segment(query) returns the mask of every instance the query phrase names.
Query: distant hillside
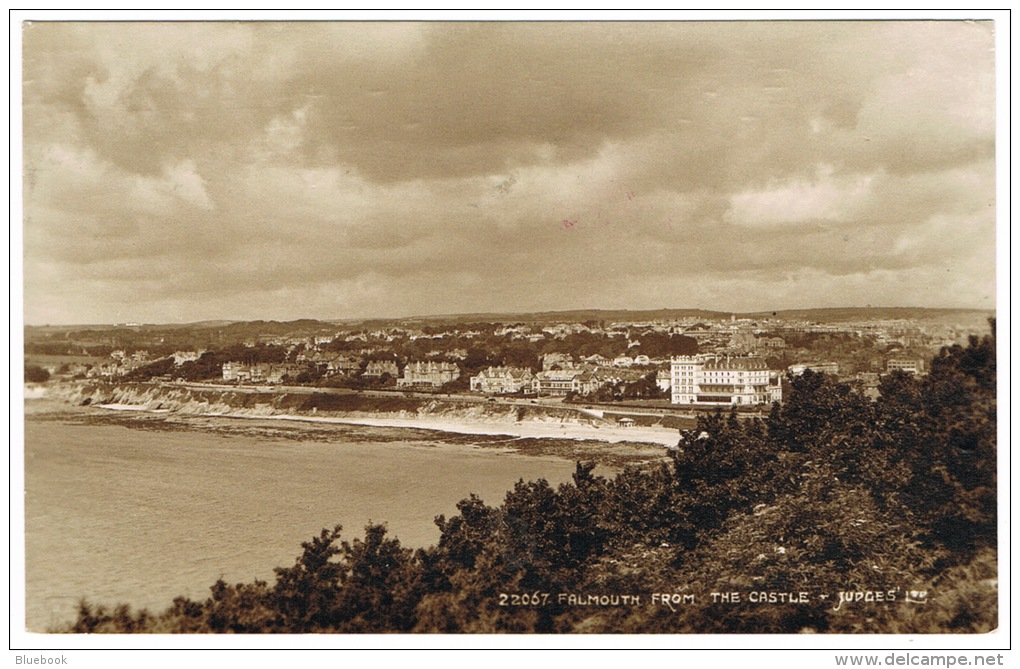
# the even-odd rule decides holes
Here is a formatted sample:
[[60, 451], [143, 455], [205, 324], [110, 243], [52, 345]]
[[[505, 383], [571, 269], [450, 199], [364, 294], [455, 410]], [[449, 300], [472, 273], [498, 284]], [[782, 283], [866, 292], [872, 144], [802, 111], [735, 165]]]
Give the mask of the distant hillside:
[[749, 312], [745, 313], [699, 309], [615, 310], [588, 309], [539, 312], [507, 313], [472, 313], [393, 318], [334, 320], [301, 319], [292, 321], [233, 321], [213, 320], [184, 324], [156, 324], [61, 326], [25, 326], [25, 332], [40, 336], [72, 332], [93, 334], [112, 330], [154, 334], [162, 331], [187, 330], [214, 330], [226, 336], [286, 335], [303, 336], [334, 331], [339, 327], [374, 329], [401, 326], [483, 323], [511, 323], [542, 324], [564, 322], [634, 322], [691, 318], [708, 321], [728, 319], [732, 317], [759, 320], [769, 318], [826, 323], [872, 320], [930, 320], [961, 319], [969, 321], [981, 321], [996, 314], [993, 310], [902, 307], [842, 307]]
[[830, 322], [872, 320], [926, 320], [953, 317], [983, 318], [994, 315], [994, 310], [902, 307], [842, 307], [840, 308], [824, 308], [793, 310], [784, 310], [773, 312], [756, 312], [742, 315], [751, 318], [763, 318], [776, 317], [786, 320], [804, 320], [818, 322]]
[[626, 310], [610, 310], [589, 309], [559, 311], [512, 313], [480, 313], [440, 315], [398, 319], [400, 323], [464, 323], [487, 322], [555, 323], [559, 322], [616, 321], [642, 321], [690, 318], [716, 320], [729, 317], [731, 312], [721, 312], [699, 309]]
[[226, 335], [245, 335], [249, 336], [266, 335], [284, 336], [294, 334], [310, 334], [318, 332], [329, 332], [335, 330], [335, 326], [330, 323], [313, 319], [300, 319], [292, 321], [267, 321], [259, 320], [253, 321], [235, 322], [220, 328]]
[[510, 322], [535, 323], [576, 322], [596, 321], [613, 322], [668, 320], [691, 318], [702, 320], [723, 320], [732, 317], [757, 319], [774, 318], [818, 322], [822, 323], [831, 322], [869, 320], [921, 320], [959, 316], [982, 319], [995, 314], [992, 310], [905, 307], [841, 307], [791, 310], [761, 311], [747, 313], [698, 309], [618, 310], [602, 310], [596, 309], [504, 314], [480, 313], [427, 316], [375, 322], [399, 322], [404, 324], [425, 323], [433, 324], [440, 323]]

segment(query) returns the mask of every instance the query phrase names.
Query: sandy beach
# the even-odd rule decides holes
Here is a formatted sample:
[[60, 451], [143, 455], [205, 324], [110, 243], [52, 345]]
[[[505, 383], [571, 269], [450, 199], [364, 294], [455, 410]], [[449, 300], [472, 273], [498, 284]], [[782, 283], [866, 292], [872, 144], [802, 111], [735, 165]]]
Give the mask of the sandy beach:
[[[360, 425], [365, 426], [429, 430], [460, 434], [501, 436], [518, 438], [559, 439], [614, 443], [627, 442], [674, 446], [678, 440], [677, 429], [649, 426], [600, 426], [574, 422], [551, 420], [528, 420], [513, 422], [454, 419], [444, 416], [420, 415], [412, 418], [389, 416], [315, 416], [295, 414], [254, 414], [242, 412], [202, 413], [206, 417], [291, 421], [310, 423]], [[114, 411], [168, 414], [167, 409], [151, 409], [144, 406], [116, 403], [96, 405], [97, 408]]]
[[[431, 430], [463, 434], [505, 436], [521, 438], [543, 438], [594, 441], [613, 443], [628, 442], [657, 444], [663, 446], [675, 446], [678, 441], [678, 431], [674, 429], [651, 427], [597, 427], [593, 425], [553, 421], [522, 421], [514, 423], [505, 423], [433, 418], [425, 416], [410, 418], [382, 417], [378, 418], [358, 417], [321, 417], [293, 415], [260, 416], [264, 419], [298, 421]], [[243, 415], [227, 414], [231, 417], [247, 417]]]
[[327, 424], [424, 430], [466, 435], [502, 437], [513, 439], [545, 439], [653, 446], [658, 448], [675, 446], [679, 439], [678, 428], [660, 425], [621, 425], [581, 411], [570, 411], [560, 407], [446, 403], [397, 397], [337, 398], [326, 396], [322, 402], [309, 405], [307, 396], [270, 395], [265, 398], [248, 396], [235, 397], [224, 393], [204, 393], [191, 390], [138, 387], [133, 386], [90, 391], [83, 396], [73, 392], [55, 393], [49, 388], [34, 395], [36, 402], [47, 400], [65, 401], [70, 405], [92, 403], [90, 408], [135, 415], [159, 415], [169, 418], [198, 417], [290, 422], [294, 424]]
[[494, 449], [531, 457], [551, 457], [575, 461], [592, 461], [613, 469], [621, 469], [626, 466], [642, 466], [665, 459], [668, 446], [676, 445], [679, 435], [675, 429], [656, 426], [622, 427], [610, 424], [600, 426], [551, 418], [544, 420], [488, 420], [459, 416], [354, 412], [343, 414], [320, 415], [238, 410], [187, 412], [155, 410], [149, 407], [121, 402], [80, 407], [74, 413], [105, 424], [111, 421], [133, 427], [160, 430], [195, 430], [225, 434], [304, 440], [331, 441], [349, 439], [345, 429], [372, 430], [360, 437], [383, 443], [396, 439], [414, 439], [407, 433], [416, 431], [433, 432], [437, 443], [450, 443], [473, 448]]

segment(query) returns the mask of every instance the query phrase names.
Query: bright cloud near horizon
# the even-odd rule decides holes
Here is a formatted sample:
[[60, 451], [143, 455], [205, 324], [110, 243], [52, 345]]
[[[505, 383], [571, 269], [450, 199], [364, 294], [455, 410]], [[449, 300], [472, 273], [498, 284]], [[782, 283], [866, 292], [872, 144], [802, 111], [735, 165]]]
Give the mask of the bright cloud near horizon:
[[29, 323], [182, 322], [212, 319], [328, 319], [593, 308], [707, 308], [731, 311], [861, 305], [995, 308], [995, 90], [992, 22], [835, 22], [615, 23], [28, 23], [23, 30], [25, 322]]

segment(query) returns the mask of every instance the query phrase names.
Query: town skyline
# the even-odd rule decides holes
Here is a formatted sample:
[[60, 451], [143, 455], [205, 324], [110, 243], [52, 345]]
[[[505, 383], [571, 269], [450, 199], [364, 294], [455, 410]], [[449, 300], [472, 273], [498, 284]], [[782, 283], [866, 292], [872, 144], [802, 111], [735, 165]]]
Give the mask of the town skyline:
[[23, 26], [25, 324], [188, 323], [212, 320], [365, 320], [562, 311], [688, 309], [741, 313], [891, 304], [922, 308], [995, 310], [995, 41], [991, 21], [478, 24], [396, 23], [36, 23]]
[[[684, 307], [653, 309], [618, 309], [582, 308], [525, 312], [481, 312], [408, 314], [387, 317], [373, 316], [342, 318], [330, 318], [310, 316], [282, 319], [206, 319], [195, 321], [144, 322], [140, 321], [56, 323], [24, 323], [29, 328], [125, 327], [194, 326], [213, 324], [271, 322], [285, 323], [302, 322], [317, 322], [325, 324], [354, 324], [370, 322], [433, 321], [440, 323], [449, 321], [510, 322], [522, 320], [576, 322], [591, 320], [663, 319], [668, 320], [694, 317], [699, 313], [710, 319], [733, 317], [743, 318], [767, 316], [780, 320], [815, 315], [820, 317], [829, 312], [860, 312], [860, 318], [894, 318], [911, 319], [918, 314], [931, 316], [940, 313], [968, 313], [997, 314], [997, 308], [885, 306], [855, 306], [779, 309], [765, 309], [750, 311], [734, 311]], [[879, 316], [867, 312], [887, 312], [889, 315]], [[914, 312], [895, 316], [888, 312]]]

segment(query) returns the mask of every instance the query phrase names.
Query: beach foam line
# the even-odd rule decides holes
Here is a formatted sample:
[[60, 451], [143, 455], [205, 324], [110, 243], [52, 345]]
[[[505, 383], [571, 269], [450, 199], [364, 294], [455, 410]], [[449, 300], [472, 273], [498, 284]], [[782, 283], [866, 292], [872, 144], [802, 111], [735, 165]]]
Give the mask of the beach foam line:
[[170, 409], [150, 409], [143, 405], [136, 405], [114, 403], [108, 404], [93, 405], [100, 408], [117, 411], [131, 411], [155, 413], [169, 413]]
[[[513, 423], [501, 423], [424, 417], [410, 418], [385, 417], [381, 418], [318, 416], [287, 414], [262, 414], [209, 412], [191, 415], [212, 418], [223, 418], [290, 421], [310, 423], [341, 424], [388, 428], [400, 428], [439, 431], [460, 434], [530, 438], [562, 439], [580, 441], [598, 441], [610, 443], [629, 442], [655, 444], [672, 448], [677, 444], [679, 435], [676, 429], [638, 426], [626, 427], [607, 426], [597, 427], [583, 424], [551, 421], [524, 421]], [[143, 405], [115, 404], [93, 405], [108, 410], [157, 413], [169, 413], [168, 409], [148, 409]]]
[[23, 390], [23, 395], [24, 399], [43, 399], [47, 397], [47, 388], [43, 386], [31, 384], [25, 384]]
[[524, 421], [518, 423], [506, 424], [465, 421], [454, 421], [421, 417], [413, 419], [397, 418], [327, 417], [283, 414], [279, 415], [261, 416], [226, 414], [230, 417], [358, 425], [362, 426], [419, 429], [465, 434], [527, 438], [551, 438], [588, 441], [653, 443], [665, 446], [675, 446], [679, 437], [678, 431], [673, 429], [648, 427], [594, 427], [580, 424]]

